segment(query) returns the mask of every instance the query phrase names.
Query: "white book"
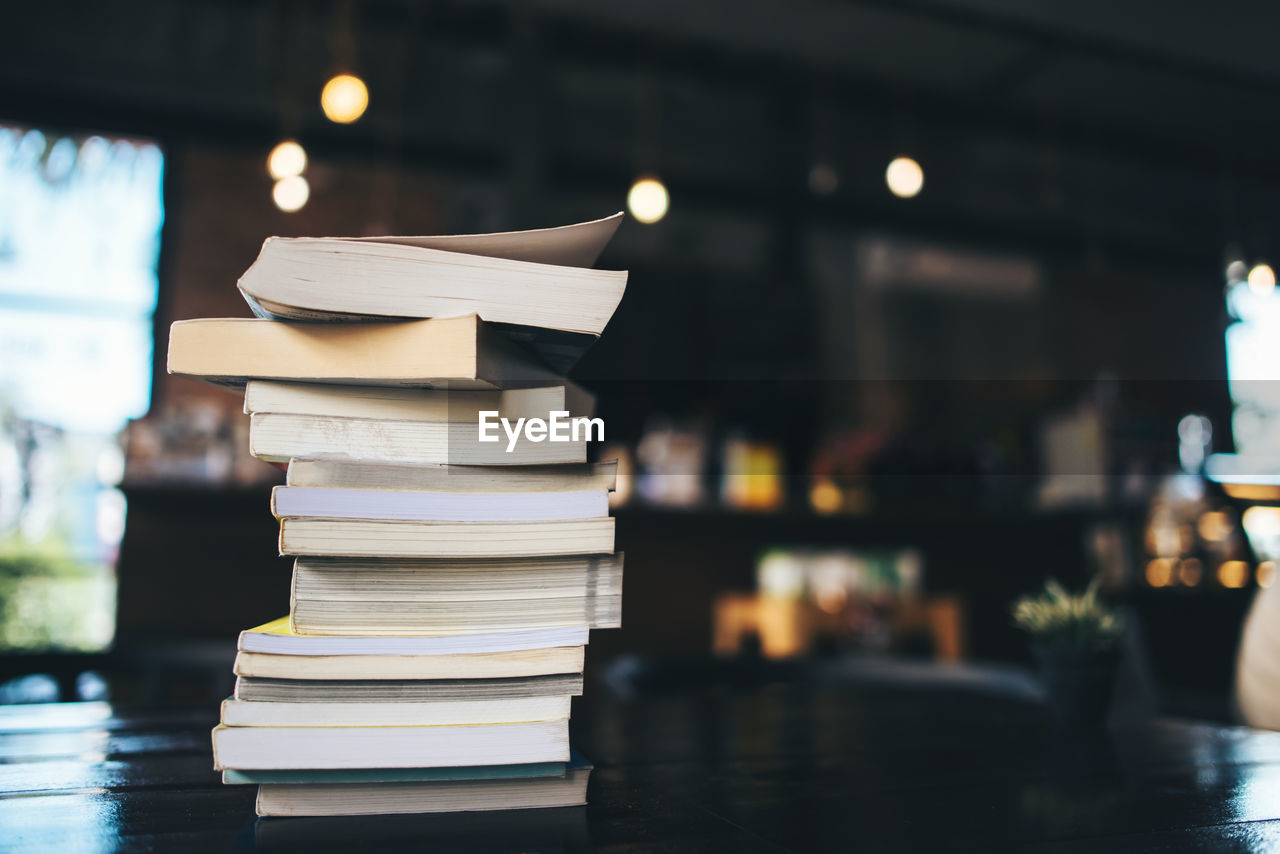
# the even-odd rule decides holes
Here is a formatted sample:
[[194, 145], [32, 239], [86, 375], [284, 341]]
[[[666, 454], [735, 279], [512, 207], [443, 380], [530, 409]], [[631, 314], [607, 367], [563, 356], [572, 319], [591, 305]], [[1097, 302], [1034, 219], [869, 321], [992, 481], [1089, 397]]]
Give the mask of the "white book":
[[614, 518], [605, 516], [591, 519], [505, 522], [444, 522], [288, 517], [280, 520], [279, 550], [282, 555], [351, 557], [453, 558], [500, 558], [612, 553], [614, 546]]
[[496, 724], [552, 720], [570, 717], [571, 696], [423, 702], [304, 702], [285, 702], [225, 700], [221, 708], [221, 724], [228, 726], [277, 727], [344, 727], [433, 726]]
[[568, 718], [554, 721], [466, 726], [354, 727], [215, 727], [212, 736], [215, 770], [260, 770], [441, 767], [569, 761]]
[[581, 647], [587, 643], [589, 631], [585, 625], [465, 635], [444, 635], [337, 637], [309, 636], [292, 632], [288, 616], [241, 632], [237, 648], [243, 652], [296, 656], [429, 656], [513, 652], [558, 647]]
[[[442, 318], [474, 313], [491, 322], [599, 335], [617, 308], [626, 286], [627, 272], [587, 269], [621, 222], [621, 213], [605, 219], [558, 228], [490, 235], [364, 238], [267, 238], [256, 260], [238, 281], [238, 288], [259, 316], [301, 320], [388, 317]], [[547, 263], [545, 259], [577, 261], [590, 259], [587, 265]]]
[[375, 419], [475, 423], [481, 411], [497, 411], [514, 422], [518, 418], [547, 418], [552, 411], [567, 411], [574, 415], [589, 416], [594, 408], [594, 398], [578, 386], [570, 384], [531, 388], [496, 390], [411, 389], [358, 385], [333, 385], [316, 383], [251, 380], [246, 384], [244, 410], [247, 414], [268, 413]]
[[480, 493], [466, 494], [277, 486], [272, 490], [271, 509], [276, 518], [299, 517], [441, 521], [526, 521], [593, 518], [608, 515], [608, 492], [601, 490], [552, 493]]
[[[379, 783], [265, 783], [259, 786], [256, 808], [258, 816], [335, 816], [509, 810], [578, 806], [586, 803], [586, 793], [591, 766], [583, 761], [569, 764], [565, 774], [530, 777]], [[276, 827], [278, 823], [259, 823]]]
[[294, 459], [289, 460], [287, 486], [382, 490], [399, 490], [450, 493], [541, 493], [601, 490], [613, 491], [616, 484], [617, 460], [592, 464], [532, 466], [399, 465], [375, 464], [362, 461]]
[[577, 440], [551, 441], [545, 437], [539, 441], [531, 441], [521, 432], [512, 445], [499, 427], [496, 441], [479, 441], [479, 422], [427, 422], [266, 413], [250, 415], [250, 454], [270, 462], [286, 462], [293, 458], [327, 459], [386, 464], [454, 464], [499, 466], [585, 462], [588, 431], [580, 429]]
[[291, 623], [297, 632], [316, 635], [400, 635], [427, 632], [434, 634], [486, 632], [547, 626], [587, 624], [591, 629], [620, 627], [623, 554], [585, 555], [497, 560], [439, 560], [300, 558], [295, 562], [291, 595]]

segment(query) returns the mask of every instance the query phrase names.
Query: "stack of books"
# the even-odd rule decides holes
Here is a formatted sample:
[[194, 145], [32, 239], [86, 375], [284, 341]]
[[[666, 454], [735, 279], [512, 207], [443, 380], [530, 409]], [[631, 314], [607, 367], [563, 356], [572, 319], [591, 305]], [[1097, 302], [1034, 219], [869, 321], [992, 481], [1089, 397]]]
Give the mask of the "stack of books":
[[622, 296], [627, 274], [589, 269], [621, 221], [621, 216], [555, 229], [487, 235], [361, 239], [271, 238], [238, 285], [258, 318], [179, 321], [171, 328], [168, 371], [243, 389], [253, 456], [287, 466], [287, 481], [272, 493], [272, 511], [280, 522], [280, 554], [295, 557], [289, 616], [241, 633], [235, 665], [236, 687], [213, 734], [214, 763], [226, 783], [257, 784], [259, 816], [319, 816], [567, 806], [584, 803], [589, 764], [569, 748], [570, 698], [580, 694], [587, 632], [621, 623], [622, 555], [616, 554], [608, 498], [616, 477], [613, 463], [587, 463], [587, 440], [604, 436], [590, 395], [561, 375], [604, 328]]

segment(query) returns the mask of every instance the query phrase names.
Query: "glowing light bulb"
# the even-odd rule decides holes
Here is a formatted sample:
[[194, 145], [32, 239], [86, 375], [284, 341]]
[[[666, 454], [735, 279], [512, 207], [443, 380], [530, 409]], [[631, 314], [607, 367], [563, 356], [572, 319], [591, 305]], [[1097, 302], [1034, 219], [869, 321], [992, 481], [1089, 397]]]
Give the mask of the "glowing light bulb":
[[272, 196], [274, 202], [279, 209], [286, 212], [294, 212], [300, 210], [307, 202], [309, 198], [309, 185], [304, 177], [296, 175], [278, 179], [273, 187]]
[[627, 200], [628, 208], [634, 218], [643, 223], [650, 224], [658, 222], [666, 215], [669, 205], [669, 197], [666, 187], [658, 178], [645, 177], [637, 180], [630, 189]]
[[300, 175], [305, 171], [308, 162], [306, 152], [300, 144], [293, 140], [286, 140], [277, 144], [270, 153], [267, 160], [267, 169], [272, 178], [277, 180]]
[[321, 94], [321, 106], [327, 118], [336, 123], [349, 124], [359, 119], [364, 113], [368, 105], [369, 97], [366, 85], [359, 77], [349, 74], [339, 74], [330, 79], [325, 85]]
[[1265, 263], [1259, 263], [1249, 271], [1247, 280], [1250, 290], [1258, 296], [1265, 296], [1270, 294], [1276, 286], [1276, 278], [1273, 269]]
[[905, 156], [900, 156], [891, 161], [886, 170], [885, 175], [886, 183], [890, 191], [896, 196], [902, 198], [911, 198], [920, 193], [924, 182], [923, 168], [913, 159]]

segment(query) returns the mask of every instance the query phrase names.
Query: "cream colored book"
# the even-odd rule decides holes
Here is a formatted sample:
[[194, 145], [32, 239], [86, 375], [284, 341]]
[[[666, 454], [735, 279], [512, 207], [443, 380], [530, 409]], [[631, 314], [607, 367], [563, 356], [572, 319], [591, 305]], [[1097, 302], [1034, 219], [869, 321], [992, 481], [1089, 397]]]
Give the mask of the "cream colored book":
[[444, 493], [541, 493], [604, 490], [612, 491], [616, 484], [617, 461], [578, 465], [529, 466], [383, 465], [335, 460], [324, 461], [294, 458], [289, 462], [287, 486], [353, 489], [422, 491]]
[[[627, 272], [588, 269], [622, 220], [620, 213], [608, 218], [559, 228], [497, 234], [430, 237], [338, 238], [267, 238], [256, 260], [238, 281], [238, 287], [257, 315], [283, 319], [348, 319], [354, 317], [400, 317], [441, 318], [473, 313], [490, 322], [573, 332], [598, 336], [614, 313], [626, 287]], [[547, 259], [581, 261], [589, 259], [586, 265], [547, 263]]]
[[259, 770], [439, 767], [565, 761], [569, 760], [568, 719], [539, 722], [469, 726], [350, 727], [215, 727], [212, 735], [215, 770]]
[[440, 726], [514, 723], [569, 718], [571, 696], [460, 701], [387, 703], [333, 702], [252, 702], [228, 699], [221, 705], [221, 723], [230, 726], [288, 727], [408, 726]]
[[291, 598], [292, 626], [301, 633], [323, 635], [361, 635], [433, 633], [473, 633], [585, 624], [594, 629], [620, 627], [623, 554], [499, 560], [439, 560], [431, 561], [300, 558], [295, 562]]
[[456, 464], [497, 466], [586, 462], [587, 432], [581, 429], [575, 441], [531, 441], [522, 434], [512, 446], [504, 435], [494, 442], [479, 442], [477, 422], [449, 423], [343, 418], [303, 415], [258, 413], [250, 416], [250, 454], [261, 459], [274, 462], [285, 462], [298, 457], [389, 464]]
[[559, 373], [505, 335], [474, 315], [404, 322], [338, 323], [277, 322], [263, 319], [229, 318], [182, 320], [171, 325], [167, 356], [168, 372], [223, 385], [240, 387], [255, 379], [350, 385], [462, 389], [487, 389], [565, 384]]
[[585, 623], [594, 629], [619, 627], [621, 622], [621, 595], [616, 594], [586, 597], [468, 602], [455, 600], [440, 602], [415, 601], [382, 606], [376, 609], [368, 602], [350, 604], [330, 599], [296, 599], [293, 608], [294, 625], [299, 631], [332, 635], [400, 634], [405, 632], [464, 633], [475, 631], [497, 631], [509, 628], [573, 625]]
[[607, 217], [563, 226], [506, 232], [419, 236], [383, 236], [348, 238], [341, 239], [377, 244], [387, 243], [532, 263], [586, 268], [594, 265], [624, 219], [621, 211]]
[[416, 680], [509, 678], [582, 672], [585, 654], [584, 646], [566, 646], [504, 652], [426, 655], [286, 655], [239, 651], [234, 659], [233, 672], [239, 676], [284, 679], [323, 680]]
[[288, 617], [282, 617], [240, 633], [237, 648], [242, 652], [289, 656], [409, 656], [418, 657], [535, 651], [563, 647], [579, 647], [587, 643], [589, 635], [586, 625], [490, 633], [476, 633], [464, 636], [451, 635], [441, 636], [422, 635], [391, 637], [326, 637], [297, 634], [290, 626]]
[[361, 783], [265, 783], [259, 786], [256, 808], [258, 816], [333, 816], [509, 810], [578, 806], [585, 804], [591, 765], [575, 755], [564, 775], [414, 782]]
[[484, 557], [500, 558], [612, 553], [614, 546], [614, 519], [610, 517], [576, 520], [558, 520], [538, 522], [445, 522], [391, 521], [297, 517], [281, 519], [279, 549], [281, 555], [353, 557], [462, 558]]
[[552, 411], [565, 411], [574, 416], [590, 416], [594, 409], [594, 397], [577, 385], [570, 383], [542, 387], [480, 391], [375, 387], [252, 380], [246, 384], [244, 410], [247, 414], [266, 413], [397, 420], [476, 423], [482, 410], [495, 411], [514, 422], [518, 418], [548, 418]]

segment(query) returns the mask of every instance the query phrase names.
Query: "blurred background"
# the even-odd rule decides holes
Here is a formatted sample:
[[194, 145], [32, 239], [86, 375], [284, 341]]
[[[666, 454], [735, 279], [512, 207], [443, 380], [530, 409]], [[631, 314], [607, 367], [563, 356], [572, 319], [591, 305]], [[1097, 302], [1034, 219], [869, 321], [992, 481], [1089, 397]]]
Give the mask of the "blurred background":
[[545, 227], [631, 210], [600, 266], [632, 271], [621, 310], [572, 376], [598, 394], [609, 445], [597, 451], [624, 464], [614, 511], [627, 560], [624, 629], [592, 636], [589, 676], [608, 679], [715, 657], [728, 667], [782, 668], [849, 659], [1027, 663], [1027, 641], [1011, 625], [1010, 602], [1053, 577], [1078, 588], [1094, 577], [1129, 613], [1133, 682], [1158, 709], [1227, 720], [1240, 625], [1253, 594], [1273, 581], [1280, 544], [1279, 430], [1280, 299], [1269, 259], [1280, 259], [1280, 168], [1274, 156], [1280, 71], [1273, 26], [1239, 4], [1165, 3], [1157, 13], [1087, 0], [1068, 5], [1037, 0], [586, 2], [126, 0], [10, 5], [0, 28], [0, 682], [0, 701], [100, 698], [154, 706], [206, 703], [229, 693], [235, 634], [283, 612], [291, 562], [277, 557], [267, 494], [280, 473], [249, 457], [239, 397], [164, 373], [168, 324], [189, 317], [249, 316], [234, 284], [268, 235], [432, 234]]

